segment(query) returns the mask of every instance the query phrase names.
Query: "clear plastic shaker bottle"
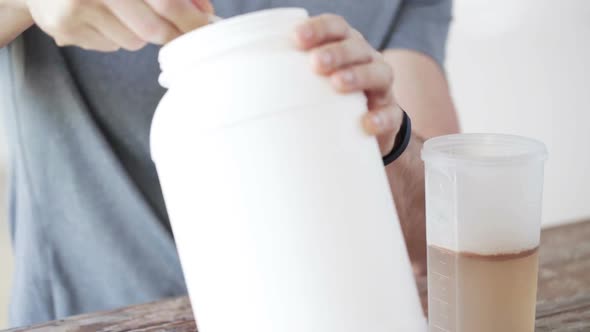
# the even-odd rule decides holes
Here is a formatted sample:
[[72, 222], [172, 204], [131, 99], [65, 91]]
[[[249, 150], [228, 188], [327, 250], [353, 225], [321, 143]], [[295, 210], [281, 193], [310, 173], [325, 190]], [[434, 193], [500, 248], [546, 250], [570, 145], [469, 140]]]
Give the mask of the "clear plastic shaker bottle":
[[439, 137], [426, 141], [422, 154], [426, 170], [426, 202], [428, 255], [429, 331], [434, 332], [533, 332], [534, 328], [538, 262], [537, 250], [540, 239], [544, 163], [547, 153], [543, 143], [530, 139], [516, 136], [488, 134], [464, 134]]

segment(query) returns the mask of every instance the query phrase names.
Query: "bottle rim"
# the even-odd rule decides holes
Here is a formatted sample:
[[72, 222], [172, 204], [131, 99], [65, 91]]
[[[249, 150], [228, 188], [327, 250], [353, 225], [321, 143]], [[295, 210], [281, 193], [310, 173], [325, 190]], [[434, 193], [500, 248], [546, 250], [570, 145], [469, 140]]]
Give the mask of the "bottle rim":
[[457, 134], [441, 136], [431, 139], [425, 142], [422, 150], [422, 159], [427, 163], [443, 163], [455, 165], [460, 164], [465, 164], [489, 166], [524, 163], [532, 161], [546, 161], [548, 153], [545, 144], [539, 141], [534, 139], [516, 135], [484, 133], [473, 133], [469, 134]]

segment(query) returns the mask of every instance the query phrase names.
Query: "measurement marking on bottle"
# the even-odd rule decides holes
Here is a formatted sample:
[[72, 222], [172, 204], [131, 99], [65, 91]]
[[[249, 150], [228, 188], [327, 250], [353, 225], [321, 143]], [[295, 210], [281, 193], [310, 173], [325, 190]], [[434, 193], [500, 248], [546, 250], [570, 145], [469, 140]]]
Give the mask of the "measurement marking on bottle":
[[450, 277], [442, 274], [435, 271], [432, 271], [432, 273], [438, 276], [446, 279], [450, 279]]
[[432, 251], [430, 257], [432, 258], [428, 277], [429, 287], [430, 320], [429, 324], [430, 332], [456, 332], [455, 311], [456, 304], [454, 296], [455, 282], [455, 261], [436, 251]]
[[438, 298], [432, 298], [432, 299], [441, 303], [445, 305], [449, 305], [449, 302], [442, 300], [444, 299]]
[[447, 332], [451, 332], [451, 330], [446, 329], [440, 326], [433, 324], [432, 327], [441, 331]]

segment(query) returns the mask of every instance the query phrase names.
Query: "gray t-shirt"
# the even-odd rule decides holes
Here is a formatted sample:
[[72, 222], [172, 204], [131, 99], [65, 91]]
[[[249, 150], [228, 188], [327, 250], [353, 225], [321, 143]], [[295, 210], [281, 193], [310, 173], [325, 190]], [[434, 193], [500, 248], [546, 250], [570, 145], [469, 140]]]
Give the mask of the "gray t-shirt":
[[[150, 159], [148, 141], [150, 124], [156, 105], [165, 91], [158, 85], [157, 47], [149, 46], [138, 52], [97, 53], [74, 48], [57, 48], [51, 38], [36, 28], [31, 28], [16, 41], [0, 51], [0, 93], [1, 111], [6, 118], [11, 160], [10, 218], [15, 260], [15, 270], [10, 317], [12, 325], [24, 325], [85, 312], [109, 309], [186, 293], [184, 283], [154, 165]], [[313, 0], [215, 0], [218, 15], [225, 17], [271, 7], [305, 7], [313, 14], [332, 12], [342, 15], [378, 49], [405, 48], [425, 53], [442, 65], [451, 11], [451, 0], [374, 0], [370, 1], [342, 0], [321, 1]]]

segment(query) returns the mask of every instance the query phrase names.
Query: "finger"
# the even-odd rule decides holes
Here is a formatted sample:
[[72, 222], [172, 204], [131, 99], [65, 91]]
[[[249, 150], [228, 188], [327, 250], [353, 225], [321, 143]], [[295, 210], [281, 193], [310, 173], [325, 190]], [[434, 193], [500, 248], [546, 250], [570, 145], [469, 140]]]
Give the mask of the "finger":
[[345, 39], [351, 34], [351, 28], [345, 19], [340, 16], [332, 14], [325, 14], [310, 19], [296, 28], [295, 35], [296, 42], [300, 48], [307, 50], [326, 43]]
[[395, 144], [396, 134], [399, 130], [403, 116], [403, 114], [399, 108], [400, 107], [389, 107], [387, 108], [372, 111], [364, 115], [363, 120], [363, 127], [368, 134], [376, 136], [381, 150], [382, 155], [389, 153]]
[[133, 32], [144, 41], [156, 44], [164, 44], [179, 36], [182, 33], [175, 26], [154, 12], [144, 1], [136, 0], [104, 0], [111, 12]]
[[120, 47], [116, 44], [108, 39], [90, 26], [86, 25], [76, 29], [74, 34], [70, 36], [63, 36], [60, 40], [56, 39], [57, 46], [66, 46], [75, 45], [87, 50], [92, 50], [106, 52], [110, 52], [117, 51]]
[[365, 91], [374, 92], [386, 92], [392, 88], [393, 82], [393, 75], [391, 67], [387, 63], [378, 61], [350, 67], [342, 70], [337, 71], [331, 76], [331, 80], [334, 86], [341, 92]]
[[321, 74], [329, 74], [339, 69], [359, 64], [368, 63], [373, 59], [374, 50], [372, 48], [364, 39], [356, 38], [349, 38], [342, 41], [328, 44], [320, 47], [313, 52], [312, 57], [313, 66], [316, 71]]
[[351, 36], [354, 38], [362, 39], [364, 40], [365, 38], [361, 32], [356, 29], [351, 29]]
[[133, 32], [126, 27], [121, 21], [105, 8], [99, 8], [93, 11], [92, 12], [90, 21], [93, 22], [93, 27], [103, 35], [121, 47], [127, 50], [134, 51], [138, 50], [144, 47], [147, 44]]
[[189, 0], [146, 0], [146, 2], [154, 11], [174, 25], [180, 32], [189, 32], [207, 24], [208, 24], [208, 16]]
[[390, 89], [386, 91], [370, 91], [366, 92], [368, 109], [373, 110], [380, 109], [396, 105], [395, 100], [393, 93], [393, 89]]
[[402, 114], [398, 107], [394, 106], [384, 108], [370, 111], [364, 115], [363, 120], [363, 126], [368, 133], [374, 135], [379, 135], [390, 132], [393, 130], [397, 129], [402, 118]]
[[200, 10], [205, 12], [209, 14], [214, 14], [214, 8], [210, 1], [211, 0], [192, 0], [192, 3], [200, 9]]

